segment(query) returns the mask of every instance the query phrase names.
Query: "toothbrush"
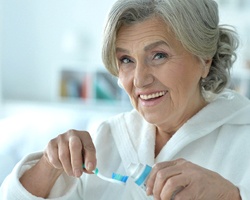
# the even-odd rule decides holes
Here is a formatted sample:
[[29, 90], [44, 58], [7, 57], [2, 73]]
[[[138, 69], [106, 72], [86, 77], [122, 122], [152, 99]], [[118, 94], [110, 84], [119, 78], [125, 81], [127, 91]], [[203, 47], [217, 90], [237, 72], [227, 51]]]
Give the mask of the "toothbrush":
[[[128, 178], [128, 176], [124, 176], [119, 174], [113, 173], [112, 172], [112, 176], [113, 177], [109, 178], [103, 175], [99, 172], [98, 168], [96, 168], [96, 169], [92, 171], [95, 174], [100, 178], [106, 181], [122, 185], [126, 185], [125, 184]], [[83, 163], [83, 168], [85, 168], [85, 166]]]

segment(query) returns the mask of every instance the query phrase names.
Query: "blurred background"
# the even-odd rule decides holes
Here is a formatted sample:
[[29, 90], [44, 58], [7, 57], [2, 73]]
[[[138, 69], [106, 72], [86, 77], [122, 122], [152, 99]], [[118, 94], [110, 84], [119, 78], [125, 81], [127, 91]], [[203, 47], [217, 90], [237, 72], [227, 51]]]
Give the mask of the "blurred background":
[[[43, 150], [50, 139], [70, 129], [81, 129], [88, 130], [93, 134], [100, 123], [104, 120], [118, 113], [130, 110], [131, 106], [126, 94], [118, 87], [117, 80], [106, 72], [101, 60], [101, 52], [102, 32], [107, 12], [115, 0], [96, 1], [78, 0], [0, 0], [0, 161], [1, 165], [0, 184], [16, 163], [27, 153]], [[232, 85], [235, 89], [244, 95], [250, 98], [250, 54], [248, 50], [250, 43], [250, 0], [218, 0], [220, 10], [221, 24], [230, 24], [236, 27], [240, 37], [241, 43], [238, 53], [238, 59], [232, 71], [233, 80]]]

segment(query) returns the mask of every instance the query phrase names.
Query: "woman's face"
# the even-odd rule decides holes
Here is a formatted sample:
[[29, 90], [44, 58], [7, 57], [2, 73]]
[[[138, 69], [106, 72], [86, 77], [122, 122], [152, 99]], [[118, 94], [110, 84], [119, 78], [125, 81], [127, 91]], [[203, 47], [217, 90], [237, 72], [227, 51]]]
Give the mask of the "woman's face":
[[209, 69], [204, 67], [199, 59], [188, 52], [176, 38], [172, 31], [163, 21], [158, 18], [153, 18], [143, 22], [129, 26], [125, 25], [121, 27], [117, 35], [116, 46], [116, 56], [119, 69], [119, 77], [120, 81], [130, 98], [132, 104], [148, 122], [154, 124], [159, 128], [167, 132], [174, 132], [192, 116], [200, 110], [206, 103], [200, 93], [199, 82], [202, 77], [206, 77]]

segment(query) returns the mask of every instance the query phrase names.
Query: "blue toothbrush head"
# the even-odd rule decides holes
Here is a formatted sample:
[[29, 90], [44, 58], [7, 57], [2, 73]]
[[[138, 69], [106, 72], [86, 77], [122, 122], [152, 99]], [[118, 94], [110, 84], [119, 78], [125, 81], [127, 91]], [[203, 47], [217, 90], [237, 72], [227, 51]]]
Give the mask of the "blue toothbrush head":
[[[128, 178], [128, 176], [124, 176], [119, 174], [113, 173], [112, 174], [112, 178], [107, 177], [103, 175], [100, 173], [99, 172], [98, 168], [96, 168], [96, 169], [92, 171], [95, 174], [100, 178], [106, 181], [112, 182], [113, 183], [117, 183], [122, 185], [126, 185], [125, 184]], [[83, 163], [82, 167], [85, 168], [85, 166]]]
[[112, 174], [112, 179], [120, 181], [126, 183], [126, 182], [128, 178], [128, 176], [124, 176], [119, 174], [113, 173]]

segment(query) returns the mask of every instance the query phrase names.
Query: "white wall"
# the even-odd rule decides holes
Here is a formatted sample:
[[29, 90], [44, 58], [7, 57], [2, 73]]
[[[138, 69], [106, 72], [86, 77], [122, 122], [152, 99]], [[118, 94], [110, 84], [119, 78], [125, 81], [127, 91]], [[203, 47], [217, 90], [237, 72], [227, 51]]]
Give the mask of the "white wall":
[[249, 33], [250, 29], [250, 1], [248, 0], [234, 1], [231, 0], [230, 3], [226, 3], [226, 1], [225, 0], [221, 2], [225, 2], [224, 4], [220, 5], [221, 10], [220, 14], [220, 18], [221, 24], [229, 24], [235, 27], [240, 39], [240, 45], [238, 51], [239, 51], [238, 55], [239, 61], [236, 65], [237, 68], [243, 68], [245, 64], [245, 60], [249, 58], [250, 54], [248, 50], [249, 49], [250, 41], [250, 37]]
[[[56, 88], [56, 70], [58, 63], [62, 63], [66, 60], [78, 60], [101, 64], [101, 42], [104, 19], [108, 10], [115, 0], [62, 0], [2, 0], [3, 8], [2, 12], [3, 16], [2, 35], [3, 39], [2, 50], [2, 91], [4, 99], [35, 100], [44, 100], [49, 101], [54, 99]], [[238, 9], [238, 1], [231, 0], [228, 5], [226, 0], [220, 0], [222, 5], [225, 9], [220, 6], [222, 21], [238, 26], [243, 40], [241, 50], [248, 49], [248, 44], [244, 41], [249, 40], [250, 21], [249, 23], [250, 8], [249, 4], [243, 9]], [[242, 59], [236, 64], [240, 67], [244, 65], [245, 54], [241, 53], [239, 57]], [[75, 34], [75, 41], [70, 41]], [[79, 44], [74, 47], [75, 43]]]
[[[100, 49], [102, 37], [103, 22], [107, 12], [114, 0], [97, 1], [81, 0], [38, 0], [34, 1], [30, 0], [3, 0], [3, 30], [2, 34], [4, 39], [2, 47], [3, 51], [3, 67], [2, 71], [3, 77], [3, 95], [5, 99], [38, 100], [51, 100], [54, 94], [55, 70], [59, 61], [72, 59], [77, 60], [81, 57], [83, 61], [101, 63], [101, 53]], [[76, 41], [82, 43], [69, 53], [65, 53], [62, 48], [63, 40], [66, 36], [69, 40], [72, 35], [77, 35]], [[71, 47], [67, 47], [68, 52]], [[64, 51], [65, 49], [65, 40], [64, 42]]]
[[2, 100], [2, 47], [1, 49], [2, 45], [2, 1], [0, 1], [0, 106], [1, 108]]

